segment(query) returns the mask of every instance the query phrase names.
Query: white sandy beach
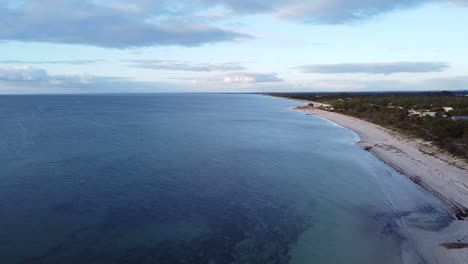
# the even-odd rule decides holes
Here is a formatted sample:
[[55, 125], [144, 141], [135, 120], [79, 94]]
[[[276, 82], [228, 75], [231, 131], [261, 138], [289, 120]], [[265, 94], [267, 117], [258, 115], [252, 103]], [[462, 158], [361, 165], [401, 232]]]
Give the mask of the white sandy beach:
[[459, 220], [455, 221], [445, 230], [435, 233], [419, 234], [421, 240], [428, 241], [421, 246], [420, 251], [433, 256], [434, 263], [468, 263], [468, 248], [456, 249], [447, 249], [439, 245], [445, 243], [468, 243], [468, 223], [466, 215], [468, 206], [468, 164], [464, 161], [454, 157], [427, 142], [409, 137], [363, 120], [342, 114], [309, 107], [303, 108], [301, 106], [300, 110], [329, 120], [354, 131], [359, 135], [360, 140], [356, 145], [370, 152], [426, 190], [445, 202]]

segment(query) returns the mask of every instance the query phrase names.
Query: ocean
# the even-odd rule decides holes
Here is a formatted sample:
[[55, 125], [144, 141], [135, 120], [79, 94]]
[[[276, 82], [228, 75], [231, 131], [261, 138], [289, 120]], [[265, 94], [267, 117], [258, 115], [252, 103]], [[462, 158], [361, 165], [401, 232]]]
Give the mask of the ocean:
[[0, 263], [42, 264], [203, 263], [400, 263], [405, 259], [423, 261], [424, 257], [418, 250], [417, 232], [436, 232], [450, 224], [452, 219], [440, 202], [373, 156], [356, 146], [357, 134], [322, 119], [291, 110], [298, 102], [252, 94], [135, 94], [131, 95], [46, 95], [0, 96]]

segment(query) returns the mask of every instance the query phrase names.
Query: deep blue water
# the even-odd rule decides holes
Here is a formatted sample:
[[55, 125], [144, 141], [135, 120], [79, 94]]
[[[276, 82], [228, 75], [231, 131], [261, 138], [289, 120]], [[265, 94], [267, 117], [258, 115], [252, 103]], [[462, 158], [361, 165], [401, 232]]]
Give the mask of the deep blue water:
[[416, 229], [435, 231], [447, 225], [451, 219], [437, 201], [377, 159], [354, 145], [357, 135], [324, 120], [291, 110], [297, 102], [256, 95], [130, 95], [0, 96], [0, 263], [52, 264], [93, 263], [349, 263], [400, 263], [402, 254], [413, 251], [411, 233]]

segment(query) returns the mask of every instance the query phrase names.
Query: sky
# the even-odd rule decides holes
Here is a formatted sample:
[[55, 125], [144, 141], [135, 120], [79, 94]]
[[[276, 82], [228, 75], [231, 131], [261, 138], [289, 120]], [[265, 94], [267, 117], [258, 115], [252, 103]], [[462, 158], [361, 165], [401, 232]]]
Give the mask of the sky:
[[167, 0], [105, 0], [0, 0], [0, 94], [91, 93], [262, 92], [448, 90], [468, 90], [468, 0], [218, 0], [171, 1]]

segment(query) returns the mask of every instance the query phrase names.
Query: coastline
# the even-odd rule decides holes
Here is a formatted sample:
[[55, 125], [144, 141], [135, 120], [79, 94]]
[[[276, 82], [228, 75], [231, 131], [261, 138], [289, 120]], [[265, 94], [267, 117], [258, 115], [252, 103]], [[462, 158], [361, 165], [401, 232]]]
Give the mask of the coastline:
[[402, 134], [369, 122], [353, 117], [338, 113], [323, 110], [315, 108], [306, 108], [304, 109], [298, 109], [313, 115], [324, 118], [353, 131], [358, 135], [360, 139], [356, 144], [361, 148], [369, 152], [402, 174], [408, 177], [414, 182], [446, 203], [453, 209], [454, 216], [460, 221], [468, 217], [468, 165], [462, 160], [445, 153], [445, 152], [427, 142], [418, 139], [410, 138]]
[[[357, 134], [359, 138], [356, 145], [375, 156], [382, 161], [446, 204], [454, 219], [449, 226], [437, 232], [428, 232], [424, 234], [414, 234], [419, 240], [418, 250], [431, 258], [436, 263], [468, 263], [468, 164], [462, 160], [454, 157], [430, 143], [419, 139], [411, 138], [402, 134], [358, 118], [334, 112], [327, 111], [314, 107], [299, 106], [294, 109], [324, 119], [350, 130]], [[456, 249], [450, 249], [444, 246], [448, 243], [463, 246]], [[280, 97], [286, 99], [317, 105], [317, 102], [291, 99]]]

